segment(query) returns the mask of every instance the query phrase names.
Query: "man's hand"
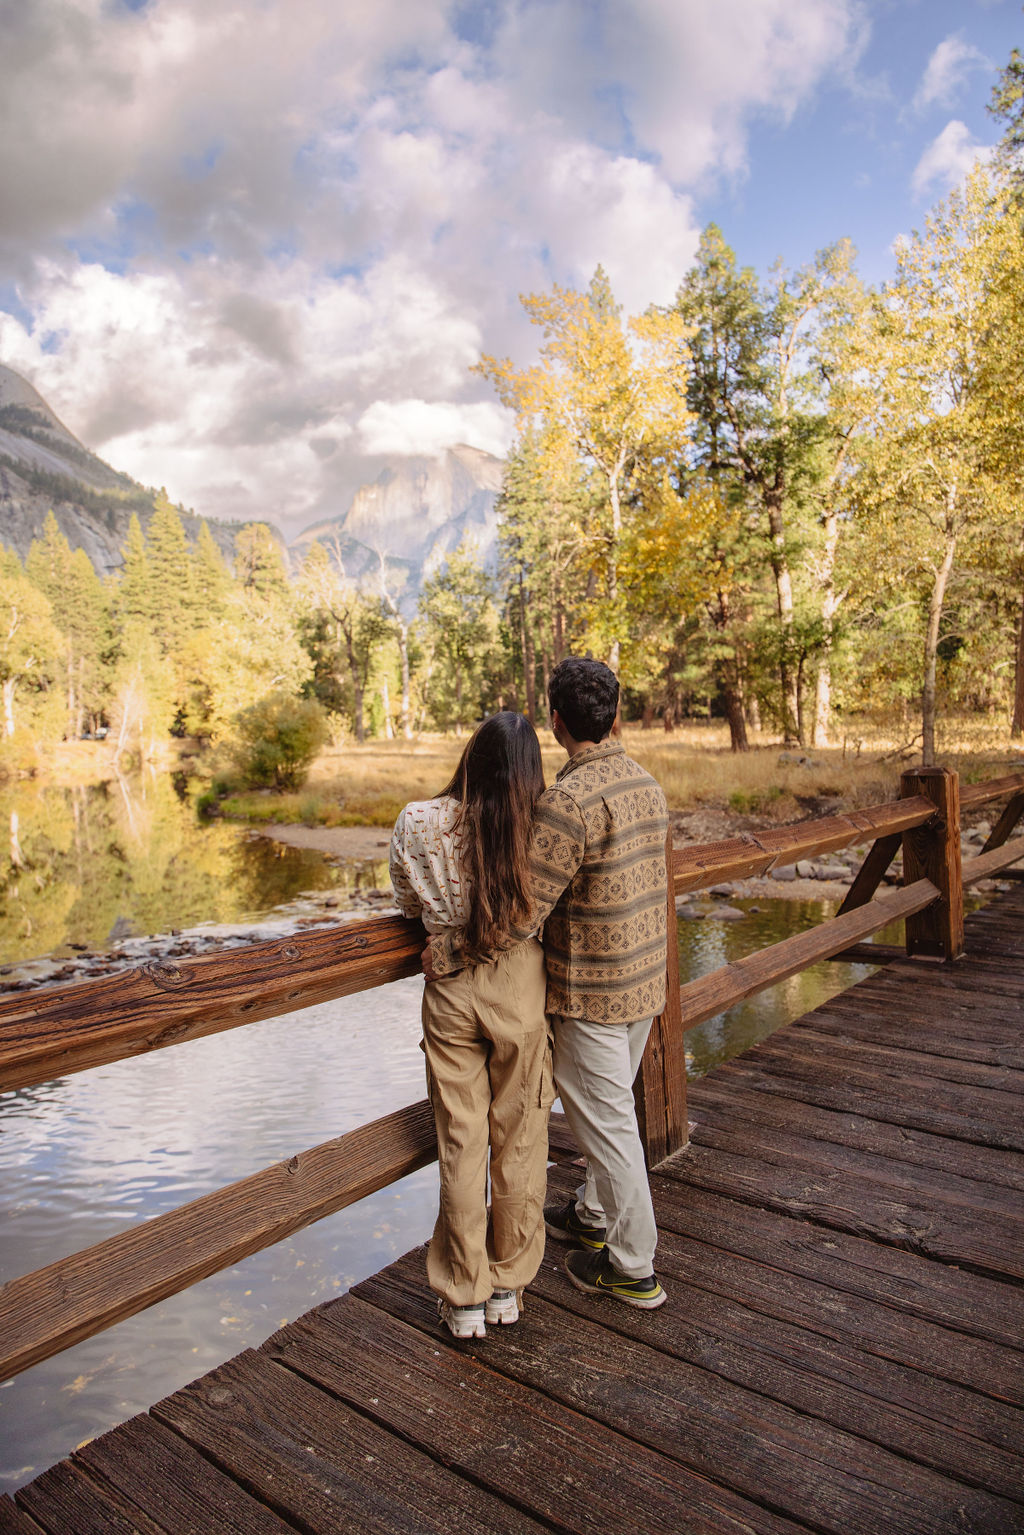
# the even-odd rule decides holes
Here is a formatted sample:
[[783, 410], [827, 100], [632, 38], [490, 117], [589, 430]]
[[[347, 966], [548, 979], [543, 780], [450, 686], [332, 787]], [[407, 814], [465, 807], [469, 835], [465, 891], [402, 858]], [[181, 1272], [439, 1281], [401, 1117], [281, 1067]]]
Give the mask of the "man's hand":
[[421, 954], [421, 965], [426, 980], [433, 981], [439, 978], [436, 973], [433, 966], [433, 953], [430, 939]]

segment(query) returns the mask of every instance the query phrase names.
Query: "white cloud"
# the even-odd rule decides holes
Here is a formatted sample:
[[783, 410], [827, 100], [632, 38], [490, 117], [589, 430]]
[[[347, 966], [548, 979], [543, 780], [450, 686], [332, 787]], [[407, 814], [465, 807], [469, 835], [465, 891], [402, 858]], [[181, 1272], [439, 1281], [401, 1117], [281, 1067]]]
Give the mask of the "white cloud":
[[974, 46], [966, 42], [961, 34], [952, 34], [938, 44], [930, 57], [913, 101], [914, 108], [921, 112], [932, 106], [950, 106], [972, 70], [980, 67], [991, 72], [991, 62]]
[[485, 448], [507, 443], [507, 423], [488, 385], [469, 371], [482, 350], [530, 357], [537, 346], [516, 297], [560, 282], [583, 285], [601, 262], [628, 313], [671, 298], [693, 255], [698, 234], [691, 189], [714, 174], [743, 170], [746, 132], [757, 113], [785, 120], [827, 74], [848, 70], [866, 36], [857, 0], [635, 0], [628, 8], [579, 0], [495, 0], [490, 34], [460, 37], [451, 0], [307, 0], [287, 7], [279, 0], [153, 0], [137, 12], [110, 0], [36, 0], [5, 10], [6, 45], [0, 70], [0, 280], [15, 282], [25, 323], [0, 313], [1, 360], [26, 372], [88, 445], [147, 483], [165, 483], [173, 496], [215, 515], [269, 515], [290, 528], [344, 506], [348, 493], [372, 472], [361, 454], [440, 451], [446, 433]]
[[916, 196], [921, 197], [937, 192], [944, 193], [962, 182], [977, 161], [988, 158], [992, 154], [991, 147], [981, 145], [973, 136], [963, 122], [955, 119], [950, 121], [925, 150], [919, 160], [912, 177], [912, 190]]
[[364, 450], [371, 455], [438, 455], [453, 444], [466, 442], [500, 456], [507, 452], [513, 435], [513, 424], [510, 413], [494, 403], [484, 402], [459, 406], [450, 403], [428, 402], [421, 399], [377, 401], [365, 411], [358, 424], [359, 437]]

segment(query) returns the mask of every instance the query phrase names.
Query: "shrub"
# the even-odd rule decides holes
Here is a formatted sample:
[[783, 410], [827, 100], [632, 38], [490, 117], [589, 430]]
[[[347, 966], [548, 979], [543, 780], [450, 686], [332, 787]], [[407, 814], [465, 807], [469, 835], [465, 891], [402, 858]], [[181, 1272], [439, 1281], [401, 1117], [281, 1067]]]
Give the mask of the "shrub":
[[244, 784], [255, 787], [268, 786], [283, 789], [296, 789], [305, 781], [311, 763], [329, 737], [326, 712], [316, 700], [299, 699], [282, 692], [273, 692], [236, 715], [234, 722], [236, 738], [228, 748]]

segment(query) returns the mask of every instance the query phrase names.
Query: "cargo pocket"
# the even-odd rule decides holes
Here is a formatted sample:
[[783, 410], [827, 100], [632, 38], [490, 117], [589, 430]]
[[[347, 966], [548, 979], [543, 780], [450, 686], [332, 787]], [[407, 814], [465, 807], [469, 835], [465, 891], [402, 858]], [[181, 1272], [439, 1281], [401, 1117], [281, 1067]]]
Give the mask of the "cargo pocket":
[[539, 1087], [538, 1106], [542, 1109], [549, 1110], [554, 1102], [556, 1094], [553, 1076], [553, 1044], [552, 1037], [549, 1031], [545, 1044]]

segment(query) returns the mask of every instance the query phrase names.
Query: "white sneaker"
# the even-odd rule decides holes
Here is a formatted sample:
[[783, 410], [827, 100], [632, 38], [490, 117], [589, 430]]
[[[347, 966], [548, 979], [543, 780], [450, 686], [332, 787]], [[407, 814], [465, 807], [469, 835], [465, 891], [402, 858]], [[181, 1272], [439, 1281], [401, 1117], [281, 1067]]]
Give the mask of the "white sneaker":
[[485, 1303], [480, 1303], [464, 1307], [457, 1307], [442, 1299], [438, 1298], [438, 1315], [455, 1338], [486, 1338], [485, 1317]]
[[519, 1319], [522, 1307], [522, 1291], [506, 1290], [495, 1290], [485, 1304], [486, 1323], [493, 1325], [510, 1325], [516, 1323]]

